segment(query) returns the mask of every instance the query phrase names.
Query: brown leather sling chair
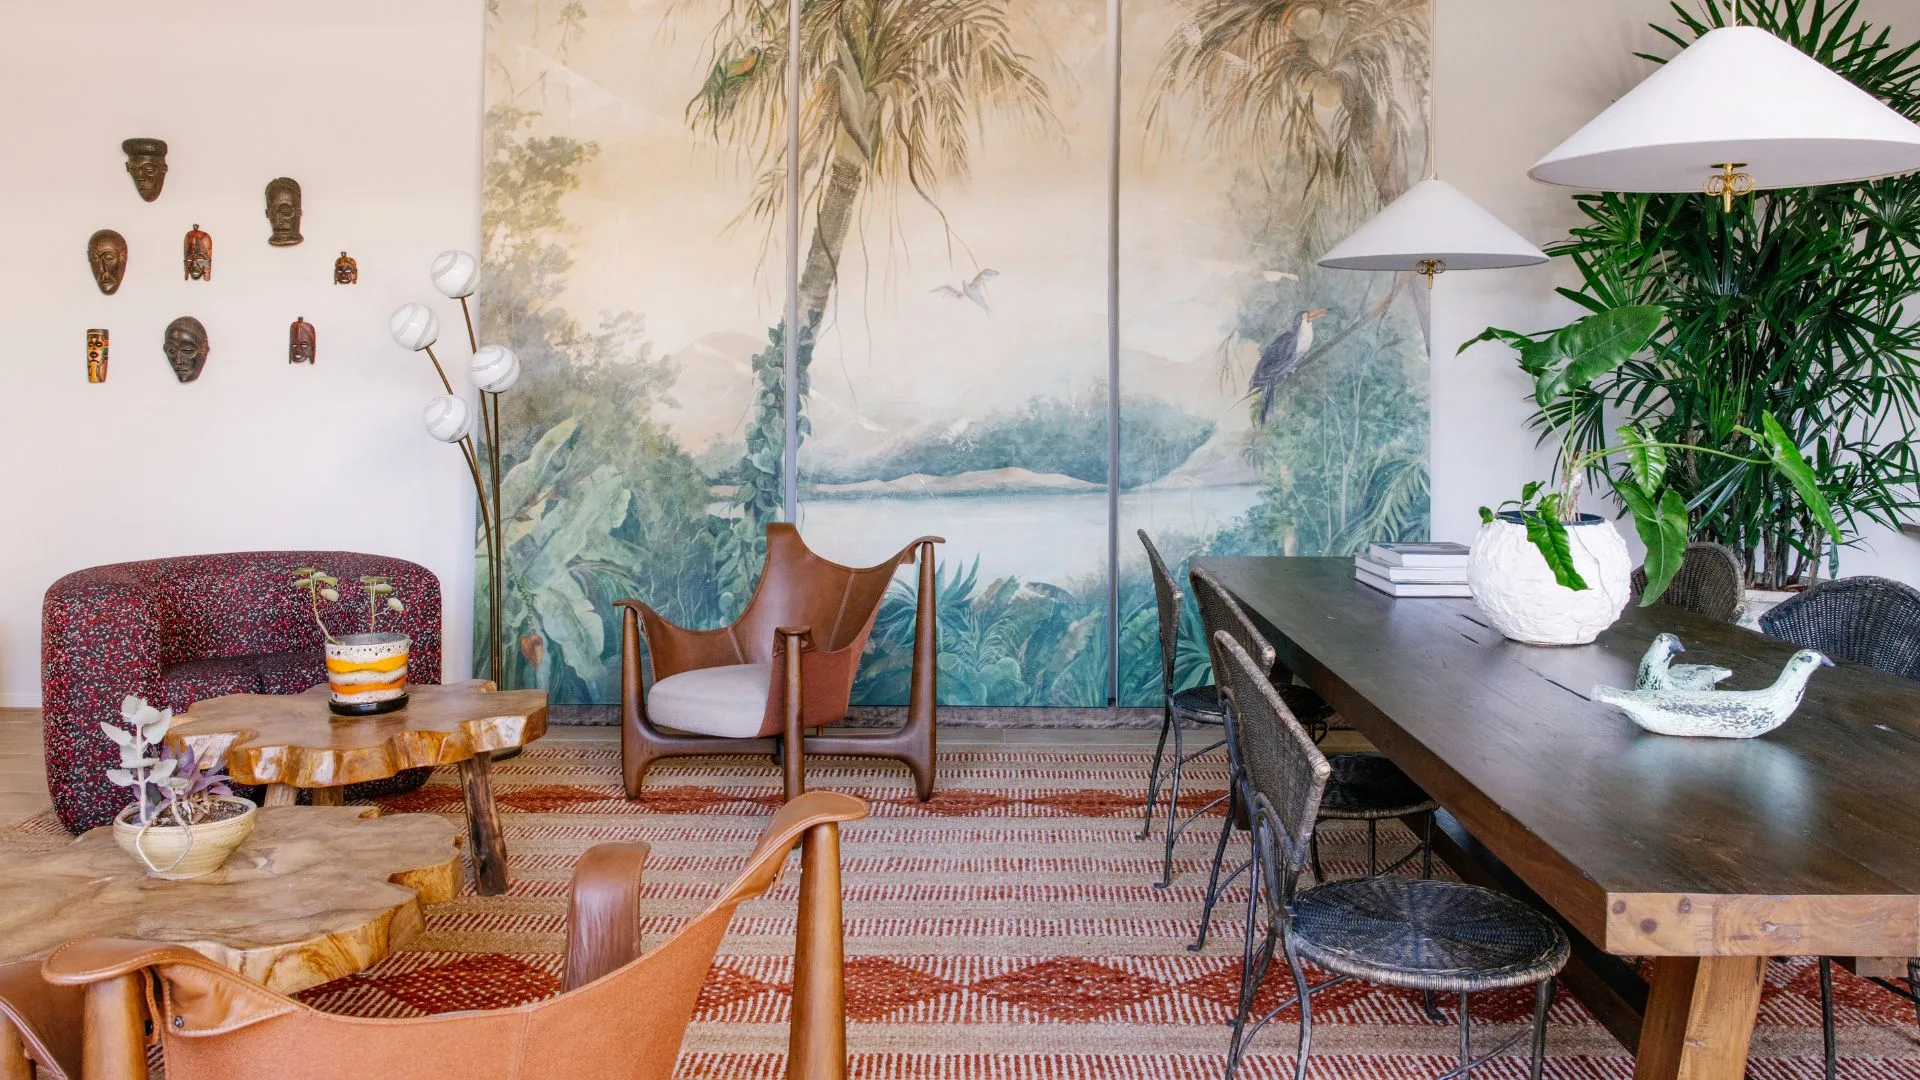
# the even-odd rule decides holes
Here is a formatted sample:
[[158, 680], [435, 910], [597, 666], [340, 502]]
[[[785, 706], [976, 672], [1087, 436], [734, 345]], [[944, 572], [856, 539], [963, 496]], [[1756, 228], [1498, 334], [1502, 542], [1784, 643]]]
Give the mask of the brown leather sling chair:
[[[934, 783], [937, 680], [934, 546], [941, 537], [921, 536], [879, 565], [856, 569], [828, 561], [809, 550], [792, 524], [769, 524], [765, 569], [740, 618], [728, 627], [693, 631], [669, 623], [640, 600], [623, 599], [622, 696], [622, 764], [626, 795], [637, 799], [651, 763], [665, 757], [700, 755], [781, 755], [787, 799], [804, 791], [804, 755], [824, 754], [898, 759], [909, 766], [921, 801], [931, 798]], [[804, 734], [808, 730], [839, 724], [846, 718], [854, 677], [881, 604], [898, 567], [917, 558], [919, 565], [908, 711], [903, 727], [878, 733]], [[653, 686], [643, 684], [641, 645], [644, 640], [653, 670]]]
[[[0, 980], [0, 1025], [11, 1019], [39, 1073], [23, 1075], [0, 1061], [0, 1076], [35, 1075], [41, 1080], [140, 1080], [148, 1075], [143, 1029], [150, 1014], [169, 1080], [225, 1080], [253, 1076], [290, 1080], [403, 1077], [424, 1080], [669, 1080], [700, 991], [736, 906], [763, 894], [778, 878], [796, 841], [802, 857], [787, 1075], [790, 1080], [844, 1080], [846, 1060], [838, 823], [867, 816], [864, 800], [824, 790], [794, 799], [776, 812], [739, 877], [706, 909], [651, 951], [641, 955], [638, 887], [647, 849], [643, 844], [603, 844], [588, 851], [575, 867], [563, 991], [553, 998], [512, 1008], [451, 1013], [411, 1019], [369, 1019], [322, 1013], [249, 980], [182, 946], [118, 939], [82, 939], [63, 946], [40, 965], [45, 984]], [[74, 1032], [75, 994], [85, 995], [85, 1031]]]

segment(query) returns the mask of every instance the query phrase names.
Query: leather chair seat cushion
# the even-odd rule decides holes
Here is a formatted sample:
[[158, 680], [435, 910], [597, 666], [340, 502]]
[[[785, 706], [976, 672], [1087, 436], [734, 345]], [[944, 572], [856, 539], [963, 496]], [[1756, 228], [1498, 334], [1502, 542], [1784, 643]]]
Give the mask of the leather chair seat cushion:
[[694, 669], [658, 680], [645, 697], [646, 717], [655, 725], [703, 735], [732, 738], [751, 738], [761, 735], [769, 699], [771, 664], [743, 664]]

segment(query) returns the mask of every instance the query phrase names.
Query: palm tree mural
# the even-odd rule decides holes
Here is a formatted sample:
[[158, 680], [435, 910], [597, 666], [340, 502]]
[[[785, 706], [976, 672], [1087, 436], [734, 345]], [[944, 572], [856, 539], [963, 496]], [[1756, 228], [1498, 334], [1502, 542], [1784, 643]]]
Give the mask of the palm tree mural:
[[1156, 70], [1157, 95], [1147, 114], [1150, 128], [1164, 123], [1167, 100], [1185, 94], [1197, 99], [1203, 119], [1202, 134], [1214, 147], [1244, 153], [1300, 187], [1314, 218], [1332, 211], [1382, 207], [1405, 191], [1418, 164], [1423, 128], [1404, 106], [1407, 96], [1418, 102], [1429, 78], [1427, 0], [1201, 0], [1165, 47]]
[[[798, 393], [802, 403], [801, 438], [810, 431], [804, 412], [813, 342], [830, 309], [846, 238], [869, 195], [879, 195], [891, 211], [905, 191], [939, 211], [936, 193], [940, 181], [964, 177], [981, 114], [991, 109], [1042, 126], [1051, 116], [1046, 87], [1013, 43], [1004, 0], [801, 0], [801, 122], [797, 157], [787, 143], [785, 103], [789, 7], [785, 0], [731, 0], [711, 34], [710, 74], [687, 108], [690, 121], [720, 142], [750, 156], [759, 174], [756, 195], [746, 212], [773, 230], [783, 214], [787, 169], [799, 170], [803, 220], [813, 222], [798, 287]], [[759, 386], [738, 477], [736, 551], [726, 576], [739, 589], [751, 581], [763, 552], [763, 525], [779, 515], [784, 434], [784, 335], [792, 328], [772, 327], [767, 346], [752, 362]]]

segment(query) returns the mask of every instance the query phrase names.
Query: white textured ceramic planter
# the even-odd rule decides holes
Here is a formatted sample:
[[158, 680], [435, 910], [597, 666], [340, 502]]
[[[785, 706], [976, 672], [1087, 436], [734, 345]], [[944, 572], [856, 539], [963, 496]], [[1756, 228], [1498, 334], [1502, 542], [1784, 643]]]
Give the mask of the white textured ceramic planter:
[[337, 714], [353, 716], [373, 715], [397, 710], [405, 706], [410, 637], [399, 633], [348, 634], [325, 644], [325, 659], [331, 694], [329, 707]]
[[1473, 545], [1467, 574], [1474, 601], [1492, 625], [1510, 640], [1542, 645], [1573, 645], [1589, 643], [1618, 618], [1630, 596], [1631, 563], [1624, 541], [1613, 524], [1592, 514], [1566, 526], [1575, 569], [1590, 588], [1576, 591], [1559, 585], [1540, 551], [1528, 540], [1526, 528], [1516, 513], [1509, 512], [1482, 526]]
[[233, 816], [188, 827], [169, 825], [141, 826], [130, 819], [139, 806], [129, 806], [113, 819], [113, 837], [120, 848], [145, 866], [150, 877], [171, 880], [182, 880], [202, 876], [218, 869], [253, 831], [257, 818], [256, 805], [236, 796], [223, 796], [220, 801], [244, 807], [244, 812]]

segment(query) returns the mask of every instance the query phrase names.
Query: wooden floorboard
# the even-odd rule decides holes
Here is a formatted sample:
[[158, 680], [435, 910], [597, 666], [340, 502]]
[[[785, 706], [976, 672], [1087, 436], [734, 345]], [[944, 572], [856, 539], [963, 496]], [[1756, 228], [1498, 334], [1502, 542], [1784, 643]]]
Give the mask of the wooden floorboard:
[[0, 709], [0, 828], [50, 808], [42, 751], [39, 709]]

